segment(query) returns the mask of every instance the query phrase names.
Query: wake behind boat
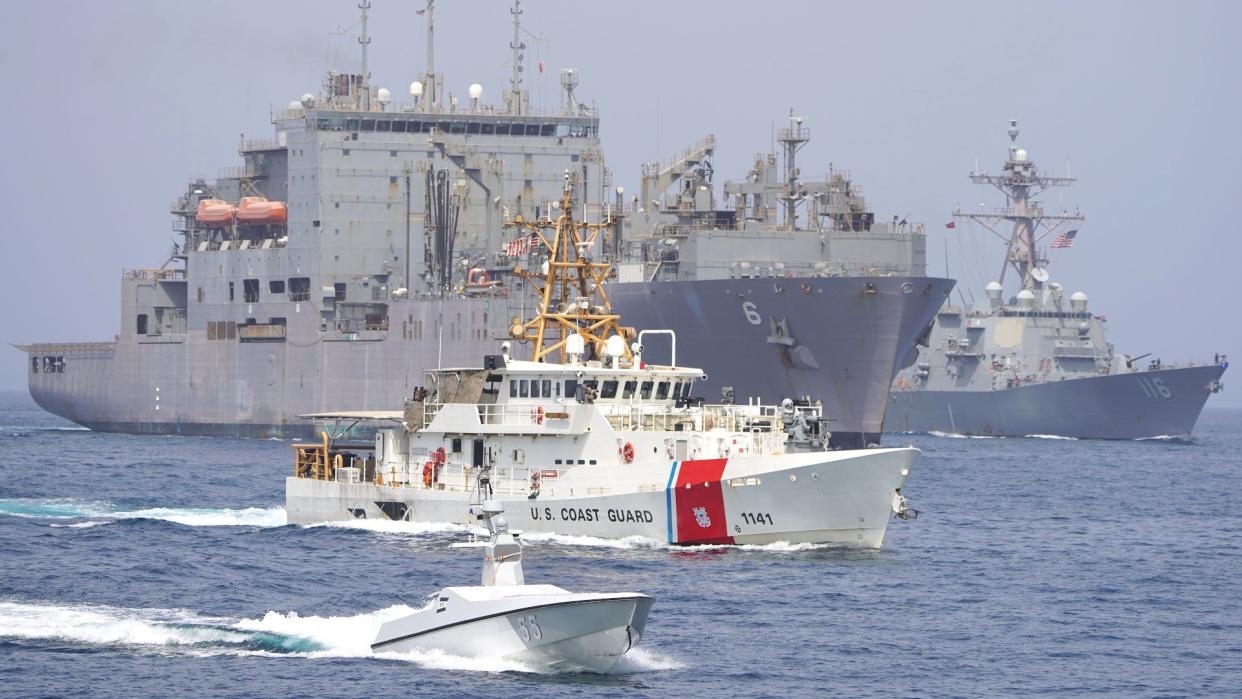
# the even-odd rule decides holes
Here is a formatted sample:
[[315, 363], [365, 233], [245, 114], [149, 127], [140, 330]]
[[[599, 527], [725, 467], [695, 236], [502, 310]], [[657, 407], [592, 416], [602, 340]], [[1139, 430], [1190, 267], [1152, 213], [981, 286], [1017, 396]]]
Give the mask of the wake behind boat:
[[677, 365], [675, 335], [669, 365], [652, 365], [643, 358], [643, 337], [668, 330], [638, 332], [620, 326], [603, 287], [611, 268], [586, 258], [603, 226], [575, 222], [571, 182], [567, 176], [559, 219], [514, 223], [534, 232], [548, 251], [539, 273], [520, 272], [541, 295], [537, 316], [525, 323], [515, 318], [510, 334], [516, 340], [533, 342], [532, 360], [512, 359], [506, 342], [501, 354], [486, 356], [483, 368], [436, 370], [403, 411], [322, 413], [310, 417], [343, 423], [339, 436], [361, 421], [377, 425], [374, 443], [354, 443], [325, 434], [321, 444], [296, 444], [295, 474], [286, 480], [286, 506], [291, 524], [367, 518], [421, 521], [464, 521], [469, 503], [494, 497], [507, 505], [512, 524], [528, 531], [603, 537], [639, 536], [679, 544], [803, 542], [880, 546], [893, 511], [893, 495], [902, 487], [919, 452], [912, 448], [827, 451], [827, 422], [815, 405], [706, 404], [692, 395], [703, 371]]

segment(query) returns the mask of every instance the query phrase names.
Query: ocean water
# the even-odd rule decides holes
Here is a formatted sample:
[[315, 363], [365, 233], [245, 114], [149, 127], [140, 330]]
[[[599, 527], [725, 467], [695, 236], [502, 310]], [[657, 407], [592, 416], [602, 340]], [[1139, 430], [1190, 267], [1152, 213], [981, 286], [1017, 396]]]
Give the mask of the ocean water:
[[0, 697], [325, 696], [777, 696], [984, 697], [1007, 696], [1237, 696], [1242, 694], [1242, 516], [1236, 488], [1242, 465], [1242, 411], [1208, 408], [1192, 441], [1095, 442], [1058, 439], [965, 439], [947, 435], [889, 435], [888, 443], [911, 442], [925, 451], [905, 491], [922, 514], [916, 522], [894, 522], [881, 552], [806, 546], [671, 548], [653, 541], [541, 537], [527, 541], [527, 579], [587, 591], [643, 591], [657, 598], [642, 644], [612, 675], [546, 675], [517, 665], [435, 654], [371, 655], [368, 646], [380, 621], [418, 607], [437, 588], [478, 579], [478, 550], [449, 548], [464, 535], [456, 526], [367, 523], [304, 527], [286, 526], [281, 495], [291, 456], [288, 442], [102, 434], [80, 429], [40, 411], [24, 394], [0, 394]]

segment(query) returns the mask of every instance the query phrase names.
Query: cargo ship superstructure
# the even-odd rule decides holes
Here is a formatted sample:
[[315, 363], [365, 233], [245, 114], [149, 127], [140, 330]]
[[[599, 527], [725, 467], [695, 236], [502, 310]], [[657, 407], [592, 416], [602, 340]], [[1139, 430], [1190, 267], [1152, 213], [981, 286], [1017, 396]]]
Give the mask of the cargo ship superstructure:
[[[272, 113], [273, 137], [240, 141], [241, 165], [189, 183], [171, 207], [182, 240], [160, 267], [126, 271], [122, 279], [121, 332], [110, 342], [28, 344], [30, 393], [43, 408], [93, 429], [121, 432], [306, 437], [314, 428], [297, 415], [331, 408], [371, 409], [400, 403], [420, 383], [423, 372], [460, 356], [477, 356], [507, 334], [512, 318], [524, 316], [532, 300], [513, 267], [531, 263], [532, 246], [527, 238], [507, 238], [500, 223], [509, 217], [554, 218], [564, 172], [573, 174], [584, 215], [616, 226], [595, 251], [601, 258], [634, 263], [614, 296], [619, 312], [679, 330], [684, 357], [712, 374], [742, 376], [733, 389], [738, 399], [795, 397], [820, 402], [832, 421], [832, 445], [845, 447], [877, 442], [883, 414], [886, 385], [942, 302], [950, 281], [921, 278], [921, 234], [904, 240], [910, 250], [896, 267], [838, 270], [821, 234], [774, 222], [722, 227], [721, 232], [745, 234], [723, 263], [690, 256], [694, 241], [716, 240], [716, 233], [684, 239], [660, 227], [666, 222], [625, 200], [604, 163], [598, 110], [578, 98], [579, 73], [561, 71], [561, 108], [551, 113], [533, 109], [523, 79], [522, 8], [513, 5], [512, 75], [499, 107], [486, 104], [482, 86], [473, 83], [461, 97], [450, 93], [434, 67], [434, 4], [427, 4], [427, 70], [409, 86], [409, 100], [398, 105], [390, 90], [372, 84], [367, 68], [367, 9], [363, 2], [358, 72], [329, 72], [319, 96], [309, 94]], [[650, 265], [664, 239], [679, 241], [681, 264]], [[665, 175], [643, 180], [650, 188], [691, 182]], [[799, 247], [783, 248], [772, 241], [799, 236]], [[749, 184], [772, 189], [777, 185], [770, 176]], [[803, 197], [796, 181], [790, 197]]]
[[[946, 304], [940, 311], [928, 344], [914, 366], [903, 371], [894, 383], [885, 427], [892, 431], [936, 431], [975, 435], [1021, 436], [1048, 435], [1080, 438], [1133, 439], [1189, 436], [1209, 396], [1221, 389], [1221, 377], [1229, 363], [1218, 353], [1210, 363], [1171, 364], [1116, 352], [1106, 337], [1107, 319], [1088, 310], [1088, 296], [1081, 291], [1067, 294], [1062, 285], [1051, 280], [1047, 250], [1038, 244], [1052, 236], [1052, 248], [1071, 248], [1083, 216], [1078, 212], [1047, 213], [1036, 197], [1051, 188], [1070, 186], [1074, 179], [1043, 174], [1017, 142], [1017, 121], [1009, 122], [1010, 149], [1001, 174], [971, 173], [972, 182], [993, 186], [1006, 196], [1006, 206], [995, 212], [954, 211], [954, 221], [975, 222], [1008, 242], [1007, 254], [999, 279], [986, 285], [986, 307]], [[1005, 272], [1015, 271], [1017, 292], [1005, 300]], [[1008, 236], [996, 230], [1005, 223], [1013, 224]]]

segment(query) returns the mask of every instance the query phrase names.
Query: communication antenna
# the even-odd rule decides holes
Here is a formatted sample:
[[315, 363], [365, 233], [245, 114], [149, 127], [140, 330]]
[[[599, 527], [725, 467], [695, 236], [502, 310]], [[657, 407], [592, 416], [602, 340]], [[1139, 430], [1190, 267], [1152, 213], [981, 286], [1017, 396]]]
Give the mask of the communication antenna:
[[369, 0], [362, 0], [358, 6], [361, 11], [361, 35], [358, 40], [361, 45], [361, 67], [362, 111], [370, 111], [370, 96], [368, 62], [368, 47], [371, 42], [368, 32], [368, 11], [371, 5]]
[[510, 85], [509, 106], [509, 114], [519, 115], [523, 113], [522, 87], [524, 67], [524, 52], [526, 45], [521, 38], [520, 18], [523, 13], [520, 7], [520, 0], [514, 0], [513, 7], [510, 11], [513, 19], [513, 38], [510, 45], [512, 53], [512, 69]]

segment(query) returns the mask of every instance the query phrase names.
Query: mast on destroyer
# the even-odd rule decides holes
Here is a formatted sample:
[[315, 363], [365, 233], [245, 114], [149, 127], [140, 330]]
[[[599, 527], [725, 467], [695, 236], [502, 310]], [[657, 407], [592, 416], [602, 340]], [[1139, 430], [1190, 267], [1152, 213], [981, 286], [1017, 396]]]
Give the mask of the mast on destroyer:
[[[973, 213], [956, 208], [953, 217], [977, 221], [1008, 245], [1007, 252], [998, 282], [1003, 284], [1006, 271], [1012, 265], [1019, 278], [1023, 290], [1039, 290], [1048, 279], [1046, 255], [1037, 251], [1036, 244], [1066, 223], [1085, 220], [1080, 212], [1056, 214], [1045, 214], [1042, 203], [1033, 199], [1053, 187], [1067, 187], [1076, 181], [1070, 177], [1053, 177], [1042, 174], [1028, 158], [1027, 151], [1017, 145], [1018, 122], [1010, 119], [1008, 132], [1010, 139], [1009, 156], [1003, 167], [1003, 175], [989, 175], [985, 172], [973, 172], [970, 176], [972, 182], [979, 184], [990, 184], [1006, 196], [1006, 206], [993, 213]], [[1013, 221], [1013, 231], [1008, 237], [996, 229], [1002, 221]]]

